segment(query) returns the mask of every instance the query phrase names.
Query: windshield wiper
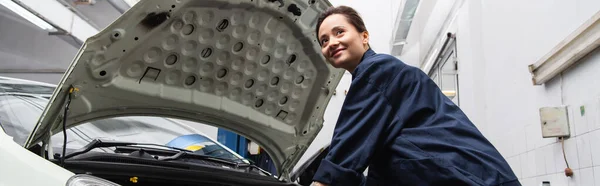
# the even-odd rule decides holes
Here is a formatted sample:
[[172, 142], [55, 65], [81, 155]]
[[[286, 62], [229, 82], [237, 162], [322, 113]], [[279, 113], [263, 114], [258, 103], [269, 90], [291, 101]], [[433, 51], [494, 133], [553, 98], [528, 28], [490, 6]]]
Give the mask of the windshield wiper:
[[181, 152], [192, 152], [192, 151], [184, 149], [169, 146], [156, 144], [142, 143], [129, 142], [125, 142], [111, 141], [105, 142], [99, 139], [94, 139], [84, 147], [64, 156], [64, 160], [65, 159], [78, 155], [86, 153], [96, 148], [110, 147], [127, 146], [155, 146], [167, 148], [177, 150]]
[[223, 163], [231, 165], [236, 166], [238, 163], [233, 160], [221, 158], [210, 156], [198, 154], [194, 153], [190, 151], [182, 151], [170, 157], [169, 157], [158, 159], [162, 161], [177, 160], [185, 157], [186, 158], [193, 158], [197, 159], [214, 161]]
[[[233, 160], [221, 158], [210, 156], [192, 153], [182, 151], [172, 156], [160, 159], [158, 160], [167, 161], [172, 160], [176, 160], [180, 159], [184, 157], [188, 158], [192, 158], [204, 160], [208, 160], [228, 164], [237, 168], [235, 169], [248, 167], [256, 169], [267, 175], [271, 176], [272, 174], [255, 165], [250, 163], [240, 162], [235, 162], [235, 160]], [[185, 157], [188, 156], [190, 157]]]
[[256, 169], [263, 173], [267, 175], [271, 176], [273, 175], [269, 172], [259, 167], [254, 164], [250, 163], [239, 163], [235, 166], [238, 167], [248, 167]]

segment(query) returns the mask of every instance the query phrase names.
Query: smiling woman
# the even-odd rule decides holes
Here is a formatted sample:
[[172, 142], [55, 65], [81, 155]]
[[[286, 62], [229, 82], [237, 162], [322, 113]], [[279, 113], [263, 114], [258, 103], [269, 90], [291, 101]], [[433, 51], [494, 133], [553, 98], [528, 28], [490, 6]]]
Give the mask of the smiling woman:
[[361, 58], [363, 53], [369, 48], [369, 34], [362, 20], [356, 11], [352, 10], [351, 8], [342, 6], [336, 9], [332, 9], [324, 14], [324, 17], [328, 17], [328, 19], [319, 20], [317, 27], [318, 39], [323, 54], [332, 65], [337, 68], [343, 68], [351, 72], [353, 72]]
[[[391, 55], [375, 53], [368, 45], [369, 35], [360, 16], [350, 7], [341, 6], [328, 9], [319, 18], [316, 30], [322, 54], [333, 67], [347, 69], [352, 75], [352, 82], [339, 115], [329, 150], [315, 174], [316, 185], [497, 185], [516, 186], [520, 184], [506, 161], [488, 140], [483, 136], [469, 119], [439, 88], [424, 72], [417, 68], [407, 65]], [[366, 180], [362, 173], [369, 166]]]

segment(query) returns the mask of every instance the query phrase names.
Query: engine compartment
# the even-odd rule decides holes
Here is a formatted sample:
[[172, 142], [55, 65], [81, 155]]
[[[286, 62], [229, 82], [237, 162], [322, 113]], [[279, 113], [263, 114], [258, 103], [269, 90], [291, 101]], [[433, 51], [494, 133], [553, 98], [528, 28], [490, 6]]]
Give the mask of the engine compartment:
[[[68, 170], [76, 174], [87, 174], [106, 179], [124, 186], [131, 185], [141, 186], [168, 185], [176, 186], [193, 185], [239, 186], [246, 185], [277, 186], [292, 186], [298, 184], [279, 180], [275, 177], [264, 173], [258, 168], [244, 164], [241, 165], [229, 162], [212, 159], [191, 158], [187, 157], [183, 158], [173, 158], [179, 155], [169, 150], [151, 149], [147, 149], [132, 147], [118, 147], [115, 153], [99, 152], [92, 151], [69, 158], [64, 161], [63, 167]], [[60, 158], [49, 160], [58, 165], [61, 165]]]
[[296, 185], [297, 184], [282, 182], [269, 177], [255, 175], [239, 172], [223, 170], [216, 168], [190, 168], [186, 169], [181, 167], [170, 167], [124, 163], [75, 160], [75, 161], [65, 161], [65, 168], [77, 174], [90, 174], [101, 178], [106, 179], [124, 186], [132, 185], [143, 186], [166, 185], [180, 186], [189, 185], [205, 185], [228, 186], [257, 185], [286, 186]]

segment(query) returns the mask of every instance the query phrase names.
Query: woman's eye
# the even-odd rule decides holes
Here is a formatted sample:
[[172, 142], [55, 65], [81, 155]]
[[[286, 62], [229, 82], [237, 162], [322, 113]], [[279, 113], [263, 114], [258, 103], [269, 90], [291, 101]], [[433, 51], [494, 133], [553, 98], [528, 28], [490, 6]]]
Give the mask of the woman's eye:
[[328, 40], [324, 39], [321, 41], [321, 44], [325, 44], [327, 41]]
[[341, 30], [339, 30], [335, 33], [337, 34], [338, 34], [338, 35], [343, 33], [343, 31]]

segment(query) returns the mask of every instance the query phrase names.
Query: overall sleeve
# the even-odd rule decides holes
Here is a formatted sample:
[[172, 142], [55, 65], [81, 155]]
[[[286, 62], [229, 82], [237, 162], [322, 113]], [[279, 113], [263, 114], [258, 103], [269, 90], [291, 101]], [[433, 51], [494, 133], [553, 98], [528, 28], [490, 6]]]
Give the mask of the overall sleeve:
[[385, 129], [392, 121], [394, 117], [390, 104], [384, 95], [369, 79], [373, 79], [366, 74], [362, 74], [364, 78], [359, 77], [353, 81], [350, 89], [345, 100], [336, 125], [334, 131], [329, 153], [322, 161], [313, 179], [315, 181], [330, 185], [360, 185], [365, 179], [362, 173], [369, 164], [369, 160], [372, 156], [377, 148], [381, 146], [379, 142], [382, 138], [382, 134]]

